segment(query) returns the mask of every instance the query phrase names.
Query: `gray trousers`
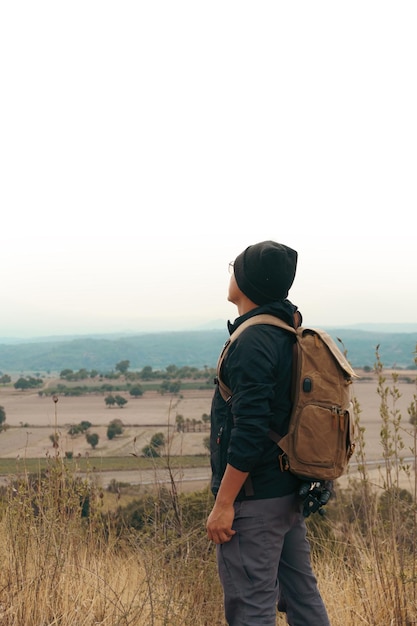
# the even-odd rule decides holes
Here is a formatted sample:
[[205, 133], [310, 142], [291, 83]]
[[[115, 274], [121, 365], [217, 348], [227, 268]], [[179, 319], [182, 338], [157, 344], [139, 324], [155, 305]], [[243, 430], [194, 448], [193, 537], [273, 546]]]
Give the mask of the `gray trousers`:
[[270, 499], [247, 501], [235, 503], [235, 516], [233, 527], [237, 532], [229, 542], [217, 546], [217, 559], [219, 575], [223, 588], [226, 621], [231, 626], [275, 626], [278, 601], [280, 610], [285, 609], [288, 623], [292, 626], [331, 626], [311, 567], [310, 556], [310, 547], [306, 537], [306, 525], [300, 509], [300, 501], [296, 494]]

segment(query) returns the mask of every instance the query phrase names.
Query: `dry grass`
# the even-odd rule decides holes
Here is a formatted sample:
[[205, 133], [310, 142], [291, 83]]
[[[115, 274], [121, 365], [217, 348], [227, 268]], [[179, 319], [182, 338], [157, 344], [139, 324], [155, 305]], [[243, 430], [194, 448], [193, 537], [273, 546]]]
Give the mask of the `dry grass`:
[[[113, 626], [120, 624], [144, 625], [181, 624], [209, 624], [208, 618], [193, 620], [193, 616], [189, 614], [190, 604], [195, 607], [195, 600], [190, 603], [190, 596], [194, 598], [198, 590], [199, 580], [194, 567], [192, 581], [187, 579], [183, 562], [180, 583], [171, 568], [169, 579], [164, 570], [163, 556], [157, 549], [151, 550], [150, 546], [112, 549], [108, 546], [97, 545], [91, 537], [83, 543], [73, 536], [65, 536], [65, 550], [51, 554], [47, 562], [39, 564], [40, 547], [34, 539], [26, 546], [28, 550], [24, 568], [19, 568], [19, 580], [15, 580], [15, 564], [2, 553], [2, 562], [7, 564], [0, 575], [3, 588], [1, 596], [0, 621], [5, 626], [42, 626], [48, 624], [62, 624], [76, 626], [106, 624]], [[212, 602], [212, 606], [203, 607], [206, 615], [211, 615], [220, 602]], [[2, 534], [2, 546], [7, 545], [3, 540], [8, 538]]]
[[[114, 513], [98, 487], [76, 479], [64, 466], [58, 454], [50, 459], [50, 470], [36, 480], [26, 479], [3, 491], [0, 524], [0, 623], [4, 626], [91, 626], [100, 624], [110, 626], [224, 626], [221, 588], [218, 580], [213, 546], [208, 543], [204, 531], [205, 510], [200, 511], [193, 523], [185, 523], [181, 513], [180, 484], [173, 483], [168, 498], [169, 516], [154, 515], [145, 531], [117, 528], [107, 523]], [[417, 623], [417, 556], [415, 550], [417, 539], [416, 481], [413, 463], [404, 462], [404, 457], [416, 458], [416, 430], [408, 423], [408, 409], [416, 404], [416, 385], [407, 385], [407, 401], [401, 396], [399, 380], [380, 371], [372, 383], [374, 397], [357, 407], [359, 439], [356, 457], [359, 467], [356, 475], [346, 479], [338, 489], [337, 498], [329, 504], [327, 517], [312, 516], [308, 521], [314, 567], [333, 626], [410, 626]], [[372, 458], [382, 458], [378, 483], [366, 464], [368, 449]], [[89, 504], [88, 516], [81, 516], [81, 504]], [[373, 417], [370, 407], [373, 402], [379, 415]], [[356, 388], [359, 393], [368, 383], [359, 383]], [[157, 508], [164, 501], [161, 496], [154, 501]], [[285, 618], [279, 614], [277, 624], [285, 624]], [[410, 492], [402, 491], [405, 477]], [[370, 442], [368, 426], [374, 433]]]
[[[113, 534], [104, 517], [99, 514], [101, 494], [89, 488], [84, 483], [74, 482], [58, 459], [51, 460], [50, 470], [38, 479], [14, 484], [3, 501], [8, 502], [0, 522], [0, 623], [4, 626], [43, 626], [57, 624], [68, 626], [119, 625], [201, 625], [221, 623], [221, 600], [212, 550], [206, 539], [201, 546], [201, 532], [195, 536], [192, 530], [183, 537], [174, 532], [169, 542], [159, 527], [144, 536], [125, 530], [122, 536]], [[89, 496], [89, 517], [80, 516], [80, 503], [87, 492]]]
[[[52, 505], [53, 510], [41, 509], [35, 517], [27, 508], [28, 500], [12, 499], [0, 525], [0, 623], [4, 626], [95, 626], [99, 624], [113, 626], [224, 626], [221, 589], [218, 582], [213, 551], [197, 530], [191, 530], [183, 536], [173, 534], [168, 542], [166, 529], [156, 528], [154, 532], [142, 535], [125, 531], [122, 537], [107, 534], [98, 520], [83, 521], [74, 514], [75, 509], [63, 511]], [[333, 626], [355, 626], [359, 624], [409, 626], [417, 621], [416, 605], [411, 590], [406, 604], [408, 616], [399, 617], [394, 604], [390, 600], [387, 584], [391, 585], [391, 595], [395, 587], [393, 558], [378, 539], [371, 549], [352, 529], [352, 535], [336, 546], [320, 535], [313, 540], [314, 566]], [[277, 624], [285, 624], [284, 616], [277, 616]], [[382, 576], [378, 566], [383, 558], [384, 565]], [[53, 480], [63, 481], [58, 474]]]

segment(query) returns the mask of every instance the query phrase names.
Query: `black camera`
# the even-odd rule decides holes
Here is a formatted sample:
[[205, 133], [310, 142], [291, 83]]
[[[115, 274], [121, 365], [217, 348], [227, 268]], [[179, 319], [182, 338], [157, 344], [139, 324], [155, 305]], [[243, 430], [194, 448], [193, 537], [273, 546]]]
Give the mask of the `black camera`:
[[303, 515], [306, 519], [311, 514], [317, 512], [321, 515], [326, 514], [322, 507], [327, 504], [332, 494], [332, 481], [316, 481], [312, 482], [308, 482], [303, 482], [298, 492], [303, 502]]

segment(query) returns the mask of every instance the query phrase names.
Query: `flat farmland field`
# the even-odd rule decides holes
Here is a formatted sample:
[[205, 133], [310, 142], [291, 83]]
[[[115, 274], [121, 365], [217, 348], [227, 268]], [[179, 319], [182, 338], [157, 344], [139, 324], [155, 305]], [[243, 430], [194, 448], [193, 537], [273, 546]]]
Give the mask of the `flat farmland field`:
[[[107, 393], [87, 394], [79, 397], [59, 396], [56, 404], [50, 396], [39, 396], [37, 392], [29, 391], [22, 392], [9, 388], [0, 389], [0, 404], [6, 412], [6, 422], [9, 428], [0, 434], [0, 457], [5, 458], [43, 458], [53, 450], [50, 436], [57, 430], [60, 437], [60, 445], [62, 452], [72, 452], [74, 456], [88, 454], [92, 456], [120, 456], [132, 454], [140, 454], [143, 447], [149, 443], [153, 433], [163, 432], [169, 442], [171, 454], [205, 454], [204, 439], [209, 433], [209, 425], [202, 422], [202, 415], [210, 412], [212, 390], [192, 391], [183, 391], [179, 397], [170, 394], [162, 395], [153, 391], [147, 391], [142, 397], [135, 399], [123, 393], [128, 401], [123, 408], [108, 408], [103, 401]], [[99, 443], [94, 451], [83, 436], [69, 437], [68, 432], [69, 426], [78, 424], [85, 420], [92, 424], [90, 431], [99, 434]], [[106, 436], [108, 424], [115, 419], [120, 419], [124, 426], [124, 433], [109, 441]], [[186, 423], [189, 419], [189, 432], [176, 433], [176, 415], [181, 415]]]
[[[9, 387], [1, 387], [0, 392], [0, 404], [5, 410], [8, 429], [0, 433], [0, 457], [9, 459], [44, 458], [55, 454], [50, 438], [56, 429], [60, 437], [60, 450], [62, 455], [69, 451], [75, 456], [87, 456], [98, 460], [104, 457], [125, 457], [142, 454], [142, 448], [148, 444], [156, 431], [164, 433], [171, 455], [208, 455], [204, 440], [209, 434], [209, 425], [202, 420], [202, 415], [209, 414], [213, 390], [183, 390], [179, 396], [148, 391], [137, 400], [123, 393], [128, 401], [124, 408], [107, 408], [104, 401], [105, 393], [90, 394], [77, 397], [59, 396], [57, 404], [49, 397], [30, 391], [21, 392]], [[367, 461], [375, 461], [382, 458], [380, 439], [381, 420], [380, 413], [380, 398], [377, 392], [377, 382], [375, 376], [354, 383], [354, 392], [361, 410], [361, 424], [365, 429], [366, 455]], [[398, 410], [402, 416], [401, 436], [405, 447], [401, 454], [405, 457], [413, 457], [413, 429], [409, 422], [408, 409], [416, 393], [416, 384], [405, 380], [415, 381], [415, 372], [401, 372], [401, 381], [396, 383], [401, 397], [394, 402], [389, 394], [389, 409], [392, 414]], [[72, 438], [68, 433], [69, 427], [82, 421], [91, 422], [90, 432], [99, 434], [99, 443], [93, 451], [83, 434]], [[108, 424], [115, 419], [120, 419], [124, 426], [124, 433], [109, 441], [106, 436]], [[181, 415], [188, 424], [188, 432], [176, 433], [176, 415]], [[388, 373], [385, 386], [393, 386]]]

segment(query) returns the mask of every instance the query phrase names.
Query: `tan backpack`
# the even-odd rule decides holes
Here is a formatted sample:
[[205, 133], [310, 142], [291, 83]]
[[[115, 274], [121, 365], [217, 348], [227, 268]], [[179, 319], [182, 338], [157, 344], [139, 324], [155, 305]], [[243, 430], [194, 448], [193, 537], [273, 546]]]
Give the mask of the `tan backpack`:
[[343, 474], [354, 451], [354, 426], [352, 392], [352, 380], [358, 377], [347, 360], [330, 336], [325, 331], [301, 326], [295, 329], [276, 317], [266, 314], [260, 314], [252, 317], [242, 323], [230, 337], [220, 355], [217, 366], [217, 378], [221, 395], [227, 401], [231, 399], [232, 392], [221, 379], [221, 366], [231, 344], [248, 326], [256, 324], [269, 324], [278, 326], [295, 335], [293, 371], [293, 404], [288, 433], [283, 436], [270, 430], [269, 435], [279, 446], [283, 452], [280, 456], [281, 469], [287, 469], [301, 478], [311, 481], [332, 481]]

